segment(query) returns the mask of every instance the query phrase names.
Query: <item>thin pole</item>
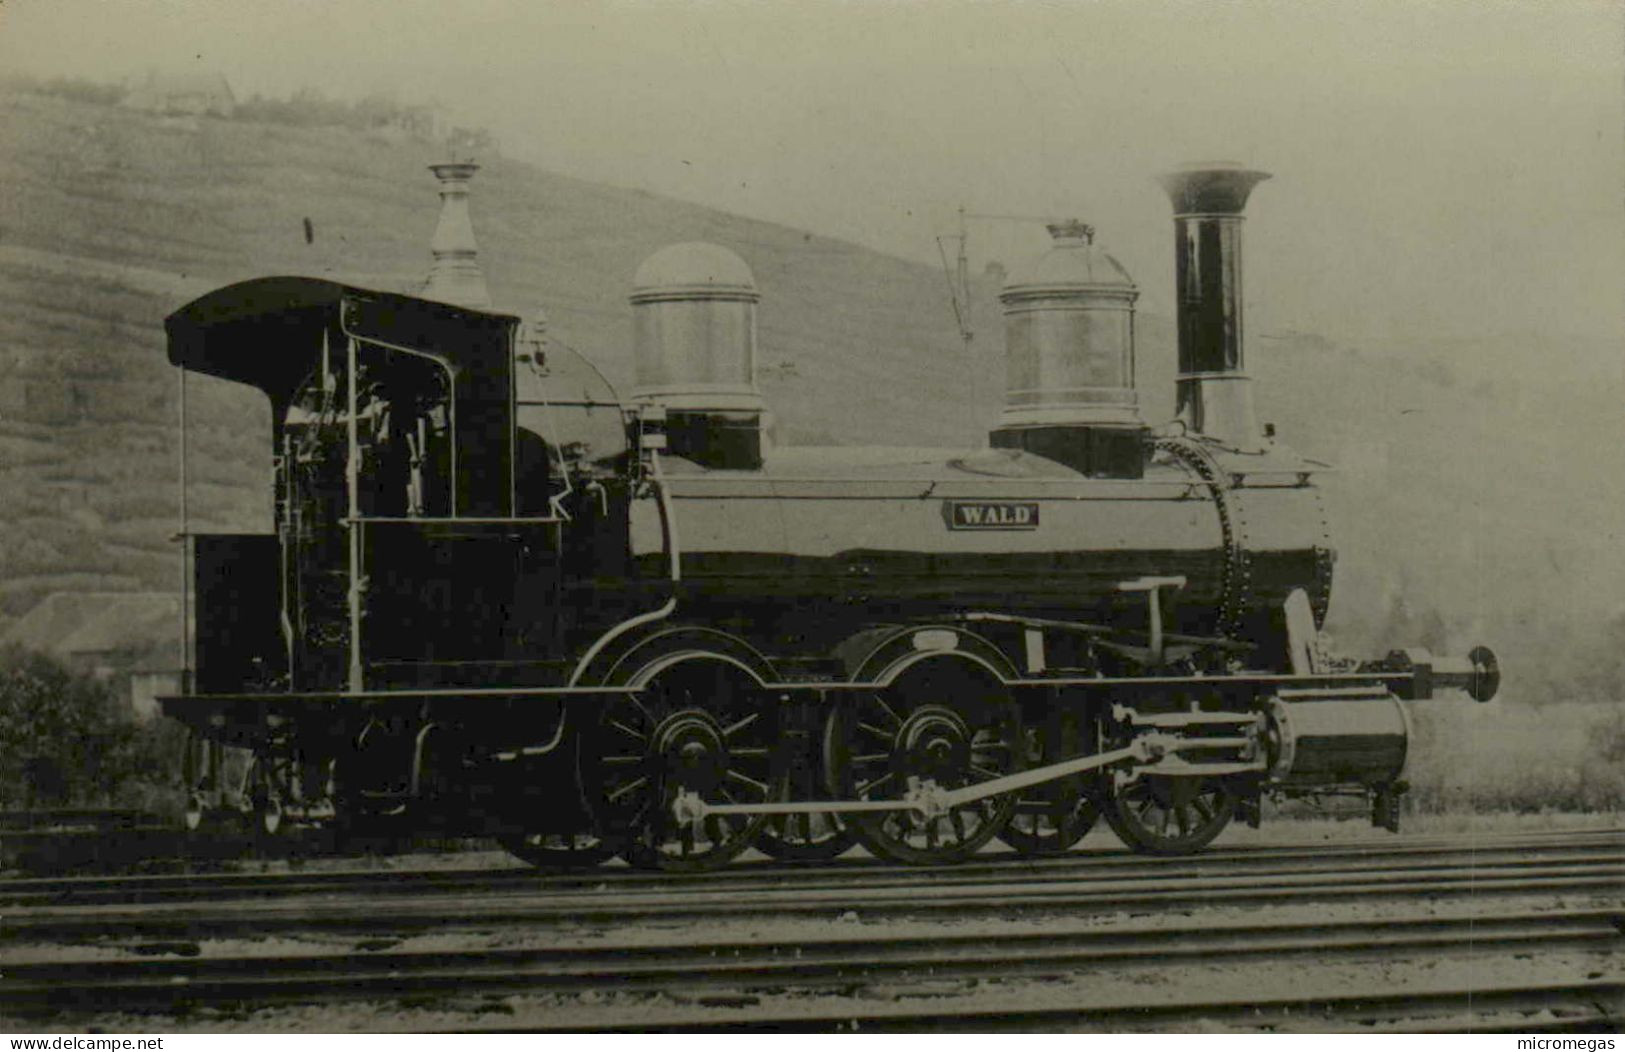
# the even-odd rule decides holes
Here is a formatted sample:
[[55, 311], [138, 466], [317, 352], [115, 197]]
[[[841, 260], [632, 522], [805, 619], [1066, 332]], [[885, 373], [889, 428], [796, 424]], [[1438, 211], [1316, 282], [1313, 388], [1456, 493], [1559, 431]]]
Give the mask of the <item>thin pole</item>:
[[349, 690], [356, 692], [362, 691], [361, 626], [361, 547], [362, 527], [359, 521], [359, 467], [357, 341], [352, 337], [347, 340], [348, 453], [347, 464], [348, 515], [346, 525], [349, 532]]
[[180, 659], [180, 688], [182, 693], [189, 693], [191, 688], [190, 620], [189, 612], [190, 594], [190, 562], [191, 542], [189, 530], [187, 440], [188, 429], [187, 410], [187, 370], [181, 367], [178, 371], [179, 382], [178, 401], [179, 433], [178, 473], [179, 541], [181, 546], [180, 573], [179, 655]]
[[964, 207], [958, 209], [958, 233], [957, 278], [959, 295], [963, 304], [962, 310], [961, 331], [962, 338], [968, 352], [973, 338], [973, 332], [970, 322], [970, 294], [968, 270], [966, 215]]

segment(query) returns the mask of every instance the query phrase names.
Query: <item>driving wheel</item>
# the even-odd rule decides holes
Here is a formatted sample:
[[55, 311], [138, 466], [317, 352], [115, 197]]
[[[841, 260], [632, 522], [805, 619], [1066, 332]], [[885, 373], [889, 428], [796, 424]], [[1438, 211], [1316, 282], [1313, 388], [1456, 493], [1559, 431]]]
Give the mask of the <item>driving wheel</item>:
[[[950, 791], [1011, 774], [1024, 768], [1024, 751], [1018, 710], [1006, 691], [989, 677], [957, 660], [937, 659], [917, 664], [884, 691], [848, 699], [832, 713], [826, 726], [825, 767], [830, 790], [843, 799], [899, 802], [940, 791]], [[959, 861], [975, 853], [1002, 829], [1016, 806], [1014, 793], [981, 798], [937, 812], [906, 809], [852, 813], [847, 820], [855, 838], [877, 855], [906, 863], [935, 864]]]
[[703, 657], [655, 664], [630, 680], [638, 690], [610, 697], [602, 708], [592, 746], [583, 757], [584, 784], [597, 788], [591, 801], [599, 829], [625, 844], [624, 854], [633, 865], [671, 870], [701, 870], [723, 865], [750, 845], [762, 827], [764, 816], [708, 813], [683, 807], [679, 799], [710, 805], [744, 804], [783, 800], [785, 781], [774, 774], [771, 756], [777, 733], [770, 700], [747, 674], [728, 662]]

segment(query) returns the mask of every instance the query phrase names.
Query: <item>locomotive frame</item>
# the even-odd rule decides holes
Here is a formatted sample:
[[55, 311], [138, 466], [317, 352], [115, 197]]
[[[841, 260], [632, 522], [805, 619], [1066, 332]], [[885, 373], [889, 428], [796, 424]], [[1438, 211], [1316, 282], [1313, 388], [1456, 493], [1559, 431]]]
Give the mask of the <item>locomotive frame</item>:
[[[998, 836], [1026, 854], [1069, 849], [1101, 815], [1131, 848], [1172, 855], [1204, 847], [1236, 816], [1257, 824], [1264, 794], [1355, 793], [1370, 802], [1374, 823], [1396, 829], [1410, 727], [1404, 704], [1450, 687], [1488, 701], [1500, 674], [1486, 647], [1454, 660], [1411, 649], [1365, 663], [1327, 658], [1317, 638], [1330, 598], [1333, 555], [1315, 484], [1323, 466], [1253, 437], [1239, 352], [1239, 220], [1247, 192], [1263, 173], [1205, 168], [1173, 177], [1181, 283], [1181, 423], [1156, 432], [1139, 424], [1132, 393], [1132, 286], [1109, 271], [1076, 224], [1057, 234], [1059, 253], [1005, 295], [1013, 329], [1011, 401], [988, 449], [943, 457], [911, 451], [762, 451], [753, 378], [754, 284], [732, 254], [668, 255], [633, 282], [640, 327], [670, 360], [639, 352], [644, 392], [623, 404], [581, 359], [505, 314], [308, 278], [266, 278], [225, 287], [184, 306], [166, 322], [173, 365], [259, 387], [272, 404], [277, 533], [190, 536], [196, 652], [189, 688], [161, 704], [196, 735], [186, 768], [192, 820], [217, 807], [251, 810], [267, 834], [294, 820], [495, 834], [518, 856], [543, 865], [593, 864], [619, 853], [637, 864], [680, 870], [722, 865], [753, 844], [781, 858], [831, 858], [853, 844], [909, 864], [960, 861]], [[718, 371], [716, 348], [681, 343], [697, 315], [704, 331], [742, 334], [742, 366]], [[227, 747], [253, 754], [242, 776], [228, 779]], [[1053, 384], [1081, 359], [1094, 386]], [[1086, 327], [1031, 330], [1031, 314]]]

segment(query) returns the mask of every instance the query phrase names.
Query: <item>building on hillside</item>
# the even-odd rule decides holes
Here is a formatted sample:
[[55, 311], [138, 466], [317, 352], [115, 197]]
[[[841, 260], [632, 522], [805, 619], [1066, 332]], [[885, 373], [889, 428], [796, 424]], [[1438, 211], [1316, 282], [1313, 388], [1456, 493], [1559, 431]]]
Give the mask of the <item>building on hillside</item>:
[[151, 71], [144, 81], [132, 87], [121, 104], [126, 107], [164, 115], [200, 116], [205, 115], [229, 117], [235, 112], [236, 98], [223, 74], [197, 71], [163, 73]]
[[123, 684], [128, 690], [133, 713], [142, 720], [157, 714], [156, 696], [177, 691], [180, 683], [178, 629], [180, 617], [180, 597], [172, 593], [58, 593], [47, 596], [0, 636], [0, 643], [51, 654], [76, 670]]

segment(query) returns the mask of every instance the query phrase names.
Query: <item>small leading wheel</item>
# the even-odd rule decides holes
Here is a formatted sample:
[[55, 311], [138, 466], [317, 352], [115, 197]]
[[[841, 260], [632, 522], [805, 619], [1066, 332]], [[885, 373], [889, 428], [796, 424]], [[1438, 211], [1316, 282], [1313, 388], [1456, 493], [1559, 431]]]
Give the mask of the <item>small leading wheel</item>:
[[855, 839], [839, 816], [826, 812], [770, 816], [758, 836], [755, 846], [770, 857], [787, 861], [828, 861], [840, 856], [853, 846]]
[[[1011, 818], [998, 838], [1022, 855], [1042, 855], [1063, 853], [1073, 847], [1092, 829], [1098, 818], [1098, 810], [1082, 775], [1021, 789]], [[1074, 721], [1056, 719], [1043, 728], [1028, 728], [1028, 765], [1040, 765], [1061, 762], [1085, 751]]]
[[[1024, 768], [1024, 750], [1018, 709], [999, 684], [954, 659], [936, 659], [916, 665], [884, 692], [859, 696], [842, 703], [826, 724], [826, 775], [831, 791], [844, 799], [900, 801], [929, 790], [951, 791], [1014, 773]], [[990, 841], [1006, 824], [1016, 804], [1013, 793], [972, 801], [931, 816], [912, 810], [855, 812], [848, 818], [854, 837], [877, 855], [911, 864], [938, 864], [964, 860]]]
[[[851, 848], [856, 841], [843, 819], [834, 813], [801, 813], [769, 816], [757, 837], [755, 848], [778, 860], [815, 862], [832, 860]], [[788, 756], [790, 800], [817, 800], [828, 796], [822, 775], [822, 764], [815, 748], [803, 746], [794, 755]]]
[[1105, 810], [1107, 821], [1126, 845], [1139, 852], [1157, 855], [1180, 855], [1195, 852], [1210, 843], [1229, 824], [1235, 809], [1235, 796], [1223, 780], [1145, 775], [1122, 787], [1114, 787]]
[[1011, 818], [999, 835], [1002, 841], [1023, 855], [1042, 855], [1063, 853], [1077, 844], [1093, 827], [1098, 817], [1098, 810], [1076, 777], [1037, 786], [1021, 791]]
[[704, 870], [725, 864], [753, 843], [765, 819], [760, 815], [701, 813], [680, 821], [677, 815], [679, 797], [712, 805], [760, 803], [783, 800], [784, 778], [774, 776], [771, 756], [778, 732], [770, 701], [745, 672], [722, 660], [699, 657], [673, 663], [658, 662], [630, 679], [640, 689], [605, 702], [592, 746], [583, 753], [583, 784], [596, 787], [596, 799], [591, 800], [599, 827], [612, 837], [624, 838], [626, 858], [636, 866], [681, 871]]
[[557, 869], [589, 868], [607, 861], [619, 852], [618, 845], [594, 833], [582, 832], [578, 833], [510, 833], [498, 839], [502, 847], [520, 860], [540, 868]]

